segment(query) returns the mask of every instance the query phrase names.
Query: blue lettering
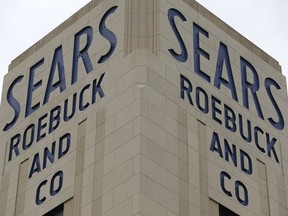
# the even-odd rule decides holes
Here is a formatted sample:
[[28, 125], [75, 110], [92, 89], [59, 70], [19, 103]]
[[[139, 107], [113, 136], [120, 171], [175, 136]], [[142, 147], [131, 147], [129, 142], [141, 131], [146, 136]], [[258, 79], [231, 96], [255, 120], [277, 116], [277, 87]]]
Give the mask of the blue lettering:
[[216, 151], [219, 155], [222, 159], [223, 158], [223, 154], [222, 151], [221, 146], [218, 135], [216, 132], [213, 132], [213, 133], [210, 146], [210, 151], [214, 152]]
[[[70, 149], [71, 141], [71, 134], [69, 133], [67, 133], [65, 134], [59, 138], [58, 142], [54, 141], [52, 143], [50, 148], [46, 147], [44, 149], [43, 155], [43, 159], [42, 168], [41, 166], [40, 159], [40, 155], [41, 154], [37, 153], [34, 155], [28, 179], [32, 177], [34, 173], [39, 172], [42, 170], [46, 169], [48, 165], [47, 166], [48, 161], [52, 164], [54, 163], [57, 156], [58, 156], [58, 160], [67, 154]], [[56, 144], [58, 144], [58, 154], [56, 157]]]
[[232, 197], [232, 193], [225, 188], [225, 178], [228, 178], [226, 179], [231, 180], [231, 177], [227, 172], [223, 171], [220, 173], [220, 183], [222, 191], [227, 195], [227, 196]]
[[[54, 52], [53, 60], [52, 63], [49, 76], [47, 85], [44, 98], [43, 104], [46, 104], [49, 100], [50, 95], [56, 88], [60, 88], [60, 92], [62, 92], [66, 89], [65, 70], [64, 66], [63, 53], [62, 46], [59, 46]], [[56, 69], [56, 65], [58, 72], [59, 80], [53, 84], [52, 85], [53, 82]]]
[[[248, 191], [246, 187], [243, 183], [238, 180], [236, 181], [235, 182], [235, 194], [238, 201], [240, 203], [245, 206], [247, 206], [249, 203], [248, 195]], [[225, 183], [225, 178], [226, 178], [230, 181], [232, 178], [227, 172], [223, 171], [220, 174], [220, 185], [222, 190], [228, 197], [232, 197], [233, 196], [231, 192], [227, 188], [226, 190]], [[241, 198], [240, 193], [240, 188], [242, 188], [243, 192], [243, 198]]]
[[35, 201], [37, 205], [40, 205], [45, 202], [46, 198], [44, 195], [44, 197], [40, 199], [40, 191], [42, 187], [46, 185], [48, 181], [47, 180], [43, 180], [45, 181], [41, 182], [37, 188], [36, 193], [36, 201]]
[[[53, 196], [57, 195], [60, 191], [62, 189], [63, 183], [63, 171], [57, 171], [59, 172], [55, 173], [51, 180], [50, 189], [50, 195]], [[55, 190], [55, 180], [58, 176], [58, 186]]]
[[99, 64], [103, 63], [109, 59], [112, 55], [116, 48], [117, 44], [117, 38], [113, 32], [106, 28], [106, 23], [105, 25], [106, 20], [108, 17], [109, 16], [115, 12], [118, 7], [119, 6], [113, 6], [104, 14], [100, 22], [99, 27], [99, 31], [102, 36], [108, 40], [110, 44], [110, 48], [107, 54], [101, 56], [101, 57], [98, 62]]
[[20, 142], [21, 137], [20, 134], [17, 134], [11, 138], [10, 141], [9, 156], [8, 161], [11, 161], [13, 152], [14, 150], [16, 157], [20, 154], [18, 146]]
[[237, 162], [236, 147], [233, 143], [232, 145], [232, 149], [231, 149], [229, 144], [227, 140], [225, 139], [224, 138], [224, 143], [225, 155], [225, 159], [228, 163], [229, 161], [229, 156], [230, 156], [232, 160], [235, 167], [237, 167]]
[[[59, 145], [58, 159], [62, 158], [63, 156], [67, 154], [70, 148], [71, 139], [71, 135], [72, 134], [68, 133], [66, 134], [61, 137], [60, 136]], [[66, 148], [64, 149], [63, 150], [64, 140], [66, 140]]]
[[200, 55], [206, 58], [206, 59], [210, 60], [210, 56], [209, 53], [208, 53], [200, 47], [200, 33], [206, 37], [209, 38], [209, 33], [201, 27], [195, 23], [193, 21], [193, 35], [194, 53], [194, 69], [195, 73], [210, 83], [210, 76], [201, 70], [200, 63]]
[[[185, 99], [185, 91], [188, 98], [190, 104], [193, 105], [192, 96], [191, 98], [192, 89], [192, 85], [189, 79], [184, 76], [181, 73], [180, 76], [180, 96], [184, 101]], [[185, 84], [185, 82], [188, 86], [188, 88]]]
[[257, 148], [263, 153], [265, 153], [265, 149], [264, 148], [260, 146], [259, 142], [259, 138], [258, 136], [259, 132], [262, 134], [264, 134], [264, 132], [261, 128], [260, 129], [257, 125], [254, 129], [255, 143]]
[[11, 83], [11, 84], [8, 89], [7, 94], [7, 100], [11, 107], [13, 108], [14, 112], [14, 116], [10, 123], [7, 123], [4, 128], [3, 131], [7, 131], [15, 124], [19, 117], [21, 111], [21, 107], [18, 101], [14, 98], [13, 93], [13, 89], [17, 83], [21, 82], [24, 76], [22, 75], [18, 77]]
[[100, 98], [103, 98], [105, 95], [103, 90], [101, 86], [101, 84], [103, 80], [105, 73], [103, 73], [100, 77], [99, 81], [97, 83], [97, 79], [96, 78], [93, 82], [92, 89], [92, 104], [96, 103], [96, 99], [97, 93], [99, 94]]
[[273, 120], [270, 116], [270, 118], [268, 118], [268, 120], [272, 126], [279, 130], [282, 130], [284, 128], [285, 124], [285, 122], [281, 111], [275, 99], [272, 94], [271, 88], [272, 84], [277, 90], [281, 89], [278, 83], [272, 79], [270, 78], [266, 78], [265, 81], [265, 86], [268, 96], [271, 101], [278, 116], [278, 121]]
[[243, 118], [241, 114], [237, 115], [239, 116], [239, 120], [240, 134], [243, 139], [247, 142], [250, 143], [252, 140], [252, 134], [251, 125], [251, 121], [247, 119], [246, 121], [247, 121], [246, 127], [244, 128], [247, 128], [247, 136], [245, 136], [244, 131]]
[[236, 116], [234, 112], [230, 107], [225, 104], [224, 105], [224, 112], [225, 124], [225, 128], [226, 128], [232, 132], [236, 132]]
[[79, 97], [79, 109], [80, 111], [84, 111], [89, 105], [88, 101], [84, 106], [83, 102], [84, 98], [83, 100], [84, 96], [84, 92], [90, 88], [90, 84], [89, 84], [85, 86], [84, 87], [80, 92]]
[[[50, 196], [52, 196], [52, 197], [58, 194], [62, 188], [63, 186], [63, 175], [64, 177], [63, 171], [59, 170], [61, 171], [56, 172], [52, 177], [50, 183], [50, 188], [49, 193], [50, 191]], [[41, 182], [37, 188], [36, 193], [36, 199], [35, 201], [37, 205], [40, 205], [46, 201], [46, 197], [44, 195], [40, 200], [40, 195], [42, 187], [46, 185], [47, 185], [48, 181], [47, 180], [43, 180], [45, 181]], [[58, 178], [58, 185], [56, 188], [55, 186], [56, 178]]]
[[[246, 187], [242, 182], [238, 181], [235, 182], [235, 187], [236, 197], [239, 203], [240, 203], [245, 206], [247, 206], [249, 204], [248, 195], [248, 191]], [[244, 198], [241, 198], [240, 195], [240, 188], [242, 188], [244, 193]]]
[[71, 112], [68, 116], [68, 111], [69, 109], [68, 104], [69, 100], [67, 98], [64, 102], [64, 117], [63, 117], [65, 122], [69, 121], [74, 115], [76, 111], [76, 105], [77, 93], [75, 93], [73, 94], [72, 105]]
[[[25, 150], [29, 148], [32, 144], [34, 140], [35, 129], [35, 125], [33, 124], [30, 125], [25, 129], [23, 137], [23, 141], [22, 146], [23, 150]], [[30, 129], [30, 139], [28, 143], [27, 141], [27, 134], [29, 131]]]
[[29, 180], [33, 175], [33, 174], [37, 172], [37, 173], [41, 171], [41, 167], [39, 153], [36, 153], [33, 158], [32, 164], [31, 167], [28, 178]]
[[36, 103], [37, 104], [32, 105], [32, 95], [35, 90], [42, 86], [42, 80], [40, 80], [36, 83], [34, 83], [34, 80], [36, 69], [40, 67], [44, 62], [44, 58], [43, 58], [30, 68], [29, 74], [28, 87], [26, 103], [25, 117], [27, 117], [38, 109], [39, 109], [40, 105], [40, 102]]
[[53, 132], [53, 131], [57, 129], [60, 123], [60, 116], [61, 112], [61, 108], [59, 105], [57, 106], [50, 111], [49, 127], [49, 134]]
[[[197, 87], [196, 90], [196, 104], [199, 109], [204, 113], [206, 114], [210, 111], [209, 110], [208, 95], [207, 94], [204, 89], [203, 89], [199, 87]], [[204, 98], [204, 104], [202, 107], [200, 101], [201, 97], [200, 94], [201, 92]]]
[[[259, 78], [256, 70], [253, 66], [252, 64], [242, 57], [241, 58], [241, 68], [242, 86], [243, 102], [243, 106], [249, 109], [249, 104], [248, 89], [250, 89], [258, 115], [260, 118], [264, 119], [264, 118], [258, 98], [257, 93], [260, 87], [259, 82]], [[253, 77], [254, 83], [250, 83], [248, 80], [247, 72], [247, 68], [249, 68], [252, 73]]]
[[173, 49], [170, 49], [168, 50], [173, 57], [180, 62], [186, 62], [188, 58], [188, 55], [186, 47], [184, 42], [179, 32], [175, 23], [175, 16], [179, 17], [182, 21], [187, 21], [184, 15], [179, 11], [173, 8], [168, 10], [168, 19], [170, 23], [172, 29], [180, 46], [181, 50], [181, 54], [176, 53]]
[[267, 133], [266, 134], [267, 151], [268, 155], [271, 159], [271, 150], [273, 154], [277, 163], [280, 163], [275, 149], [274, 147], [277, 141], [277, 139], [273, 137], [271, 138], [273, 139], [270, 139], [270, 135]]
[[[251, 175], [253, 171], [252, 162], [252, 161], [249, 155], [244, 151], [240, 149], [240, 153], [241, 169], [242, 171], [249, 175]], [[244, 164], [248, 164], [248, 167], [244, 166], [246, 165]], [[245, 157], [247, 162], [248, 163], [245, 163]]]
[[[81, 57], [84, 64], [85, 69], [87, 74], [91, 72], [93, 69], [93, 68], [90, 57], [89, 58], [88, 49], [90, 48], [93, 38], [93, 30], [91, 26], [87, 26], [77, 33], [74, 37], [74, 42], [73, 61], [72, 70], [71, 85], [72, 85], [77, 81], [78, 77], [78, 67], [79, 63], [78, 61]], [[85, 47], [81, 50], [80, 49], [80, 45], [81, 37], [86, 34], [87, 40]]]
[[221, 125], [222, 125], [222, 121], [217, 117], [217, 114], [221, 115], [222, 113], [222, 111], [218, 108], [216, 107], [216, 103], [217, 104], [221, 105], [221, 101], [213, 96], [212, 97], [212, 118]]
[[47, 166], [47, 159], [49, 160], [51, 164], [54, 163], [55, 159], [55, 146], [56, 142], [54, 141], [52, 144], [51, 152], [46, 146], [44, 150], [44, 154], [43, 158], [44, 156], [43, 163], [43, 168], [44, 170]]
[[43, 123], [41, 122], [47, 118], [47, 113], [45, 114], [38, 119], [38, 123], [37, 138], [37, 142], [39, 141], [45, 137], [46, 137], [46, 133], [43, 133], [42, 135], [41, 131], [45, 128], [47, 127], [47, 123], [45, 122]]
[[[220, 89], [222, 83], [225, 86], [230, 89], [232, 96], [233, 99], [238, 102], [238, 99], [235, 85], [233, 75], [231, 66], [230, 59], [227, 46], [221, 42], [220, 43], [219, 47], [218, 56], [216, 70], [215, 75], [214, 86]], [[222, 77], [223, 67], [224, 62], [225, 62], [227, 73], [228, 81]]]

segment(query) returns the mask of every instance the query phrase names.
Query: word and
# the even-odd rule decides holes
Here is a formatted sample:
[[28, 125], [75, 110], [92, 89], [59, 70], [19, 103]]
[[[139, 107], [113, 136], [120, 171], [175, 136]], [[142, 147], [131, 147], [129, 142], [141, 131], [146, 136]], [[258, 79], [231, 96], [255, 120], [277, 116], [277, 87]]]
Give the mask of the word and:
[[[248, 175], [252, 175], [253, 169], [252, 160], [248, 153], [241, 149], [238, 149], [235, 144], [231, 143], [226, 139], [220, 140], [219, 135], [215, 132], [213, 132], [211, 140], [210, 149], [211, 152], [218, 153], [218, 156], [228, 162], [232, 162], [233, 166], [237, 168], [240, 164], [241, 171]], [[235, 187], [235, 195], [239, 203], [245, 206], [249, 205], [248, 191], [247, 187], [240, 180], [236, 180], [234, 185]], [[227, 172], [223, 171], [220, 174], [220, 183], [222, 191], [229, 197], [233, 197], [231, 189], [227, 189], [227, 184], [225, 184], [225, 179], [230, 182], [232, 178]], [[243, 191], [240, 194], [240, 188]], [[241, 194], [243, 194], [242, 196], [241, 198]]]
[[[28, 177], [29, 180], [33, 175], [34, 173], [38, 173], [48, 167], [47, 166], [48, 160], [52, 165], [55, 161], [55, 159], [59, 160], [60, 159], [67, 154], [70, 148], [71, 142], [71, 135], [70, 133], [66, 133], [66, 134], [60, 137], [58, 142], [54, 141], [52, 144], [50, 149], [47, 147], [44, 148], [43, 157], [42, 159], [39, 153], [36, 153], [33, 157], [32, 164]], [[56, 155], [56, 152], [56, 145], [58, 145], [58, 151]]]
[[238, 150], [235, 144], [231, 143], [226, 139], [225, 140], [225, 137], [223, 142], [220, 141], [219, 136], [216, 132], [213, 132], [211, 140], [210, 149], [211, 153], [212, 152], [218, 153], [219, 157], [223, 158], [224, 159], [228, 162], [232, 161], [233, 165], [237, 168], [240, 162], [240, 166], [241, 170], [242, 171], [248, 175], [252, 175], [253, 170], [252, 165], [252, 161], [249, 155], [244, 150], [240, 149]]

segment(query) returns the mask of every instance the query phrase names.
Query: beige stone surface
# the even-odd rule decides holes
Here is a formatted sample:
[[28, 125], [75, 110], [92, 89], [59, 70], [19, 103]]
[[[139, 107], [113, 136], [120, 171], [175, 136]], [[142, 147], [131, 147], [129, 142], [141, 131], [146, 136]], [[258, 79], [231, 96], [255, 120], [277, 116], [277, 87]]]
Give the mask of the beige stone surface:
[[[0, 113], [1, 140], [0, 153], [0, 216], [36, 216], [43, 215], [59, 205], [64, 203], [64, 216], [219, 216], [219, 204], [223, 205], [242, 216], [283, 216], [288, 214], [288, 167], [287, 124], [283, 130], [277, 130], [269, 123], [269, 119], [279, 120], [275, 104], [267, 96], [268, 88], [264, 80], [271, 77], [282, 89], [271, 88], [274, 100], [287, 121], [287, 87], [278, 62], [195, 1], [165, 0], [93, 0], [66, 21], [10, 63], [10, 72], [5, 76]], [[77, 83], [71, 84], [74, 40], [76, 33], [88, 26], [93, 27], [93, 39], [88, 52], [94, 70], [87, 73], [83, 61], [79, 58]], [[251, 92], [249, 92], [249, 110], [243, 106], [242, 85], [240, 57], [247, 59], [255, 68], [259, 76], [259, 89], [257, 93], [265, 119], [259, 117]], [[220, 42], [226, 44], [239, 101], [233, 100], [230, 89], [223, 84], [218, 89], [214, 84], [214, 79]], [[57, 66], [54, 78], [49, 77], [54, 50], [62, 44], [66, 89], [62, 92], [57, 88], [51, 94], [48, 103], [42, 104], [49, 78], [55, 83], [59, 77]], [[195, 72], [195, 57], [199, 50], [193, 51], [193, 22], [209, 32], [209, 37], [200, 34], [199, 47], [209, 53], [209, 59], [200, 55], [200, 68], [212, 78], [210, 84]], [[117, 45], [109, 60], [102, 64], [98, 63], [99, 58], [109, 51], [110, 45], [108, 40], [99, 33], [99, 23], [102, 17], [112, 6], [118, 6], [117, 10], [106, 19], [106, 27], [117, 36]], [[181, 49], [169, 22], [168, 11], [172, 7], [183, 14], [187, 21], [175, 17], [176, 26], [187, 48], [187, 62], [179, 62], [170, 54], [169, 48], [180, 54]], [[29, 116], [25, 117], [30, 68], [43, 58], [45, 62], [36, 71], [33, 83], [42, 82], [32, 93], [32, 105], [39, 103], [40, 108]], [[23, 78], [13, 89], [13, 96], [21, 108], [16, 124], [6, 132], [1, 130], [12, 120], [14, 112], [6, 97], [10, 84], [21, 74]], [[228, 105], [235, 112], [237, 129], [234, 133], [225, 128], [225, 112]], [[191, 105], [186, 91], [182, 99], [181, 93], [180, 75], [185, 76], [192, 84]], [[59, 139], [65, 134], [70, 134], [69, 148], [64, 143], [61, 148], [68, 148], [67, 153], [60, 158]], [[20, 137], [18, 146], [20, 152], [12, 151], [12, 158], [9, 162], [10, 152], [12, 137], [19, 133]], [[93, 81], [101, 82], [104, 97], [97, 93], [93, 105]], [[68, 105], [67, 115], [73, 113], [72, 102], [76, 96], [75, 114], [68, 120], [64, 120], [64, 106]], [[249, 164], [243, 152], [250, 157], [253, 170], [250, 175], [243, 171]], [[33, 134], [30, 148], [23, 149], [23, 135], [30, 138]], [[247, 118], [252, 129], [251, 142], [244, 141], [248, 128]], [[277, 141], [269, 155], [267, 143], [272, 142], [274, 137]], [[56, 120], [58, 113], [51, 111], [56, 107], [61, 108], [59, 126]], [[218, 142], [213, 152], [212, 137], [216, 133]], [[82, 50], [87, 43], [87, 37], [82, 36], [80, 46]], [[245, 198], [245, 187], [249, 201], [246, 206], [239, 202]], [[243, 131], [239, 130], [239, 114], [243, 117]], [[205, 114], [200, 108], [205, 106], [205, 96], [208, 102], [208, 110]], [[36, 204], [37, 190], [44, 203]], [[34, 134], [26, 130], [29, 125], [35, 126]], [[235, 148], [236, 165], [232, 160], [231, 152]], [[224, 66], [222, 78], [227, 80], [227, 70]], [[53, 177], [59, 171], [63, 171], [63, 180], [60, 176]], [[248, 81], [253, 83], [253, 76], [249, 72]], [[222, 171], [229, 175], [220, 179]], [[37, 141], [37, 132], [44, 138]], [[39, 164], [32, 160], [39, 155]], [[48, 131], [54, 126], [58, 127], [52, 132]], [[48, 150], [51, 156], [44, 159]], [[212, 105], [212, 98], [219, 99]], [[218, 109], [212, 114], [212, 106]], [[259, 127], [263, 132], [254, 132]], [[33, 176], [28, 175], [34, 169]], [[275, 153], [279, 158], [277, 163]]]

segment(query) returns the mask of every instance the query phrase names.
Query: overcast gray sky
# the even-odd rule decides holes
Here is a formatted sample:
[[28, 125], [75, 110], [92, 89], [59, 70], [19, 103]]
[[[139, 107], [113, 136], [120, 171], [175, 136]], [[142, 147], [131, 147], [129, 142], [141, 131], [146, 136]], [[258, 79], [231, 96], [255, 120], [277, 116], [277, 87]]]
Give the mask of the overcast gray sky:
[[[6, 0], [1, 0], [0, 7], [0, 26], [1, 30], [0, 39], [1, 43], [0, 56], [0, 83], [2, 84], [2, 78], [8, 71], [8, 66], [12, 60], [44, 36], [75, 12], [91, 0]], [[288, 0], [243, 0], [239, 1], [233, 0], [199, 0], [197, 1], [207, 8], [227, 23], [261, 48], [277, 60], [279, 61], [283, 72], [287, 77], [288, 73], [288, 59], [287, 55], [288, 51], [288, 15], [287, 11], [288, 7]]]

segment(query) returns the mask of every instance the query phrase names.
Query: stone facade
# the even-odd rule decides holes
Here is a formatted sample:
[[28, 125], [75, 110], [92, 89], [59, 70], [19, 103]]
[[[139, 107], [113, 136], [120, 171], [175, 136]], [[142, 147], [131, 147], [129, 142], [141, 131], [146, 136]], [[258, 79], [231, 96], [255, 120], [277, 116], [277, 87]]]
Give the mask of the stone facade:
[[286, 123], [287, 91], [286, 82], [278, 62], [208, 11], [195, 1], [167, 0], [94, 0], [14, 60], [5, 76], [0, 114], [1, 137], [0, 156], [0, 216], [23, 216], [58, 215], [50, 211], [61, 205], [65, 216], [222, 216], [218, 206], [223, 206], [242, 216], [287, 216], [288, 158], [288, 132]]

